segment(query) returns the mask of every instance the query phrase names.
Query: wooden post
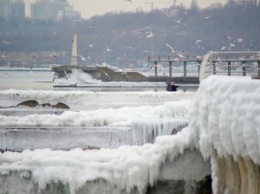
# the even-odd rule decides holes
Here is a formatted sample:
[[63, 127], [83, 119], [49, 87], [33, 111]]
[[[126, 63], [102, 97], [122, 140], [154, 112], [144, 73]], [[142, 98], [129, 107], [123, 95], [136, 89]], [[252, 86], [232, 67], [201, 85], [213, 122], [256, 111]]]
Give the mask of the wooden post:
[[154, 62], [155, 72], [155, 77], [157, 77], [157, 61]]
[[242, 64], [243, 77], [244, 76], [246, 76], [246, 70], [245, 63], [247, 62], [243, 61]]
[[183, 62], [184, 66], [184, 77], [187, 77], [187, 61], [185, 61]]
[[213, 75], [216, 75], [216, 64], [217, 63], [213, 62]]
[[170, 61], [169, 64], [169, 77], [172, 78], [172, 61]]
[[232, 75], [231, 74], [231, 61], [228, 61], [228, 76]]

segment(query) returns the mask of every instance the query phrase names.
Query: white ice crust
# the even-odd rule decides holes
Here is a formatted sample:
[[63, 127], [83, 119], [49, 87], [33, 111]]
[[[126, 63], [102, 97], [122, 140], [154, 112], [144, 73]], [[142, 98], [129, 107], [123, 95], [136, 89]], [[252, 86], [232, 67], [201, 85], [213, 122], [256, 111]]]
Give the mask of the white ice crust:
[[[205, 158], [210, 158], [215, 150], [219, 156], [237, 158], [241, 156], [252, 159], [255, 163], [260, 164], [260, 152], [259, 148], [260, 140], [260, 81], [239, 77], [211, 76], [203, 80], [197, 93], [190, 104], [186, 101], [170, 102], [163, 105], [152, 107], [123, 108], [119, 110], [99, 110], [96, 112], [84, 112], [74, 113], [68, 112], [59, 118], [58, 116], [53, 119], [46, 115], [51, 122], [47, 124], [59, 124], [63, 122], [67, 125], [75, 124], [80, 125], [86, 125], [97, 122], [92, 116], [99, 118], [98, 124], [102, 125], [105, 121], [110, 124], [124, 125], [136, 116], [137, 118], [144, 114], [146, 119], [152, 119], [162, 117], [173, 117], [183, 115], [188, 110], [189, 126], [185, 128], [180, 132], [175, 135], [163, 136], [158, 137], [154, 144], [146, 144], [142, 146], [124, 146], [117, 149], [85, 150], [77, 149], [69, 151], [53, 151], [48, 149], [36, 150], [32, 151], [26, 150], [21, 153], [7, 152], [0, 154], [0, 173], [7, 173], [11, 170], [18, 169], [18, 170], [25, 169], [31, 171], [35, 182], [39, 185], [40, 189], [44, 189], [51, 181], [60, 182], [69, 184], [71, 193], [74, 193], [88, 181], [92, 181], [102, 179], [109, 182], [111, 187], [116, 188], [113, 193], [119, 193], [123, 190], [130, 192], [134, 187], [138, 188], [140, 193], [144, 193], [148, 184], [154, 185], [159, 175], [160, 168], [166, 160], [172, 160], [184, 152], [185, 149], [189, 149], [198, 148]], [[2, 116], [0, 124], [11, 123], [7, 118]], [[213, 177], [213, 191], [216, 191], [216, 183], [217, 177]], [[14, 118], [16, 125], [20, 122], [25, 123], [21, 118]], [[26, 121], [35, 121], [37, 116], [33, 116], [34, 118], [27, 117]], [[43, 122], [38, 118], [37, 123]], [[116, 118], [121, 118], [122, 123]], [[182, 104], [188, 104], [188, 108]], [[214, 160], [211, 164], [215, 165]], [[187, 110], [181, 110], [182, 107]]]

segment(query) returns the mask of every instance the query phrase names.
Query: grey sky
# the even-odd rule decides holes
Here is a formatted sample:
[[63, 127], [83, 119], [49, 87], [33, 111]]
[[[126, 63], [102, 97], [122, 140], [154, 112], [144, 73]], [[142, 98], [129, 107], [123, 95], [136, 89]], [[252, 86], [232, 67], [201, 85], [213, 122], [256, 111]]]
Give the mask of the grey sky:
[[[83, 18], [87, 19], [95, 15], [101, 15], [105, 13], [111, 12], [128, 11], [136, 11], [137, 9], [141, 9], [145, 11], [147, 11], [151, 10], [151, 2], [153, 2], [153, 7], [156, 8], [166, 8], [172, 5], [173, 4], [173, 0], [132, 0], [132, 3], [125, 0], [67, 0], [71, 3], [70, 4], [74, 6], [74, 9], [79, 10], [81, 13]], [[198, 5], [203, 8], [208, 6], [212, 4], [213, 3], [222, 3], [222, 4], [226, 3], [226, 0], [197, 0]], [[189, 7], [191, 3], [191, 0], [176, 0], [176, 4], [178, 5], [182, 3], [184, 6]], [[24, 0], [27, 4], [27, 10], [29, 10], [29, 3], [37, 1], [35, 0]]]

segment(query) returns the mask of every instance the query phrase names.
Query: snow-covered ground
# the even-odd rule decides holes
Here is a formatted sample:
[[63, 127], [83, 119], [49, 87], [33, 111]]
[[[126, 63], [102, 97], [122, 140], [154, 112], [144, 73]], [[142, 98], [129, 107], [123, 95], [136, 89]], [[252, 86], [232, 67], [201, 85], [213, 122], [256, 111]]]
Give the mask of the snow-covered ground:
[[[220, 157], [246, 157], [253, 160], [256, 164], [260, 164], [260, 153], [259, 149], [260, 139], [260, 81], [241, 77], [210, 76], [201, 82], [199, 90], [189, 102], [185, 101], [169, 102], [162, 105], [121, 108], [114, 110], [109, 109], [86, 112], [68, 112], [63, 115], [52, 117], [48, 115], [40, 116], [27, 116], [23, 118], [1, 116], [1, 126], [13, 126], [26, 125], [30, 122], [37, 125], [64, 125], [87, 125], [91, 123], [125, 126], [135, 120], [155, 119], [162, 118], [185, 116], [187, 112], [189, 125], [176, 135], [159, 136], [153, 144], [145, 144], [141, 146], [122, 146], [117, 149], [83, 150], [79, 148], [68, 151], [54, 151], [49, 149], [27, 150], [20, 153], [12, 152], [5, 152], [0, 155], [0, 173], [7, 175], [14, 171], [30, 171], [34, 181], [40, 190], [52, 182], [65, 184], [69, 185], [70, 193], [74, 193], [88, 182], [100, 180], [107, 182], [100, 187], [95, 187], [95, 193], [130, 193], [135, 187], [141, 193], [145, 193], [147, 186], [156, 184], [162, 165], [167, 161], [172, 161], [187, 149], [199, 149], [205, 158], [211, 158], [214, 149]], [[212, 165], [213, 191], [216, 192], [217, 188], [216, 166], [213, 160]], [[42, 121], [43, 116], [47, 121]]]

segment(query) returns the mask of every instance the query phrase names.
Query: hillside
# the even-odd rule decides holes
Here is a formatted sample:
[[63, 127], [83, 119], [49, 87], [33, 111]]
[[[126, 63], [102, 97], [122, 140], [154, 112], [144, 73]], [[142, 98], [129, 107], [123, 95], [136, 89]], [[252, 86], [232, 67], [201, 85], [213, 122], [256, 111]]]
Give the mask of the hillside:
[[[12, 65], [21, 65], [23, 60], [25, 65], [33, 64], [48, 63], [68, 64], [70, 60], [71, 40], [74, 33], [78, 34], [78, 53], [83, 57], [79, 58], [79, 63], [84, 64], [100, 63], [105, 62], [119, 66], [124, 67], [131, 65], [141, 65], [147, 62], [147, 56], [152, 54], [159, 55], [175, 55], [183, 50], [185, 55], [193, 56], [202, 55], [211, 50], [219, 52], [224, 45], [226, 49], [239, 50], [260, 50], [260, 42], [259, 38], [260, 28], [260, 6], [253, 6], [241, 7], [230, 4], [223, 6], [216, 4], [209, 8], [201, 10], [195, 6], [190, 9], [186, 9], [182, 7], [172, 7], [166, 10], [156, 10], [148, 13], [140, 11], [133, 13], [111, 13], [101, 16], [96, 16], [86, 20], [76, 23], [66, 20], [58, 22], [14, 19], [8, 21], [0, 20], [0, 50], [2, 54], [0, 56], [0, 66], [4, 65], [8, 63]], [[234, 46], [230, 47], [238, 37], [243, 37], [243, 41]], [[173, 47], [175, 53], [173, 54], [169, 46]], [[229, 40], [226, 35], [234, 39]], [[20, 54], [9, 54], [14, 52]], [[175, 22], [180, 19], [179, 23]]]

